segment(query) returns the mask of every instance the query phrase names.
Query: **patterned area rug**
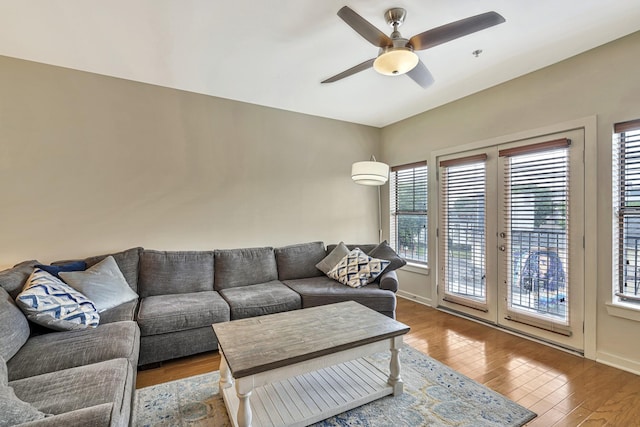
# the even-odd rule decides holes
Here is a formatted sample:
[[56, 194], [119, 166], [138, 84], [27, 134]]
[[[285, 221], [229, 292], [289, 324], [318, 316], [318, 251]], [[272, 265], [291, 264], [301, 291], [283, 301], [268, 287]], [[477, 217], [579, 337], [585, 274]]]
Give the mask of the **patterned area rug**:
[[[373, 427], [462, 426], [474, 427], [487, 426], [503, 427], [510, 426], [522, 426], [537, 415], [514, 402], [406, 345], [401, 352], [401, 375], [404, 382], [404, 393], [397, 397], [388, 396], [318, 423], [316, 427], [343, 426]], [[136, 426], [205, 426], [226, 427], [231, 425], [221, 396], [218, 392], [219, 372], [213, 372], [137, 390], [136, 405]], [[385, 352], [367, 358], [388, 373], [389, 353]]]

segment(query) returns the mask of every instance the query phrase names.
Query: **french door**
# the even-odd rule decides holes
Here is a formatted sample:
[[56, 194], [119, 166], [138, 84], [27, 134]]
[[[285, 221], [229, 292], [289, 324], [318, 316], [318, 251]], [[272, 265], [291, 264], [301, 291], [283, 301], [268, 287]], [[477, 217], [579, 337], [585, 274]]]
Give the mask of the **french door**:
[[438, 158], [438, 174], [439, 196], [437, 289], [439, 306], [452, 310], [577, 351], [583, 351], [584, 279], [584, 167], [583, 162], [584, 130], [578, 129], [558, 134], [498, 145], [461, 153], [454, 153]]

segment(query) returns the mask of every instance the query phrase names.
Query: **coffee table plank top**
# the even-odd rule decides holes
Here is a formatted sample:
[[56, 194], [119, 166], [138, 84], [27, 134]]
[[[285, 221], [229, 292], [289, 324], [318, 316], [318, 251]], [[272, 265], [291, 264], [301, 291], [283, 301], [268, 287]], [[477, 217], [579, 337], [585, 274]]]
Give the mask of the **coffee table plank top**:
[[230, 370], [234, 378], [240, 378], [349, 349], [407, 333], [410, 327], [353, 301], [340, 303], [214, 324], [213, 328]]

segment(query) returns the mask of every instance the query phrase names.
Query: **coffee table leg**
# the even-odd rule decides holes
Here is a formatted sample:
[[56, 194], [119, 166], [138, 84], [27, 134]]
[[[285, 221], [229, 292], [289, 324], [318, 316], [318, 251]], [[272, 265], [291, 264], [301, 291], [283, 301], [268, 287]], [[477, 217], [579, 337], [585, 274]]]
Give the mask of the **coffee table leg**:
[[401, 367], [399, 355], [402, 344], [402, 337], [395, 337], [391, 339], [391, 347], [390, 374], [388, 382], [393, 388], [393, 396], [401, 395], [403, 392], [403, 382], [400, 375]]
[[252, 412], [250, 404], [250, 397], [252, 393], [253, 385], [253, 377], [247, 377], [236, 380], [236, 390], [239, 403], [237, 417], [238, 427], [251, 427], [252, 419]]
[[226, 359], [223, 353], [221, 348], [219, 346], [219, 353], [221, 358], [220, 360], [220, 364], [219, 368], [220, 374], [219, 387], [220, 391], [233, 385], [233, 379], [229, 370]]

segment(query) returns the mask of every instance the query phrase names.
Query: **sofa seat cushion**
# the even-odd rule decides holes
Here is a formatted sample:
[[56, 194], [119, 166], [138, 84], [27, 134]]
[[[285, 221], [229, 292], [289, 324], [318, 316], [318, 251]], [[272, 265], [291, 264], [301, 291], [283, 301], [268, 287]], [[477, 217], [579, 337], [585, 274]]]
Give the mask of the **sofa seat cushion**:
[[130, 321], [105, 324], [93, 329], [89, 329], [51, 333], [31, 337], [23, 347], [7, 363], [10, 381], [90, 364], [118, 358], [125, 358], [129, 360], [132, 366], [136, 366], [139, 352], [140, 335], [137, 323]]
[[363, 286], [359, 288], [351, 288], [325, 276], [321, 277], [283, 281], [287, 286], [301, 295], [303, 308], [318, 306], [352, 300], [379, 312], [389, 315], [395, 313], [396, 303], [396, 298], [394, 293], [388, 290], [380, 289], [378, 284], [371, 284]]
[[301, 303], [300, 295], [293, 291], [282, 283], [278, 281], [269, 281], [271, 282], [221, 290], [220, 293], [230, 306], [231, 312], [231, 320], [246, 318], [298, 309], [302, 308]]
[[[101, 426], [110, 427], [114, 425], [112, 421], [113, 403], [106, 403], [86, 408], [83, 408], [62, 414], [46, 417], [42, 419], [26, 423], [21, 427], [50, 427], [54, 426], [67, 427], [88, 427], [86, 426], [99, 427]], [[123, 426], [127, 425], [124, 422]]]
[[62, 414], [103, 404], [111, 404], [111, 425], [127, 425], [131, 407], [131, 394], [133, 390], [134, 371], [126, 359], [114, 359], [107, 361], [53, 372], [10, 382], [9, 385], [14, 389], [16, 396], [46, 414]]
[[183, 294], [161, 295], [146, 297], [141, 300], [138, 315], [138, 322], [142, 335], [146, 336], [193, 329], [205, 326], [210, 326], [214, 323], [230, 320], [229, 307], [223, 298], [216, 291], [204, 291]]
[[134, 300], [129, 302], [128, 302], [106, 310], [100, 313], [100, 324], [103, 325], [109, 323], [117, 322], [122, 321], [135, 321], [135, 311], [138, 305], [138, 300]]

